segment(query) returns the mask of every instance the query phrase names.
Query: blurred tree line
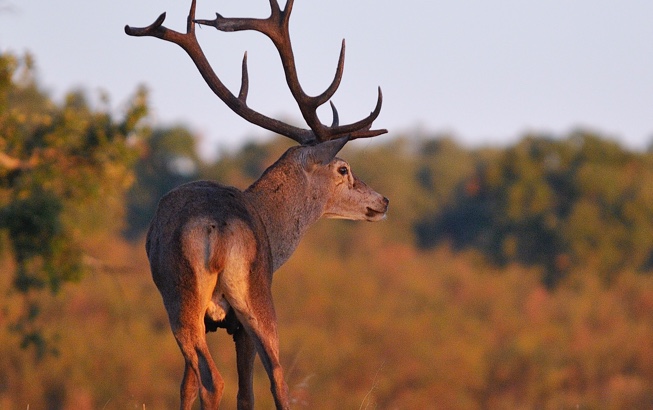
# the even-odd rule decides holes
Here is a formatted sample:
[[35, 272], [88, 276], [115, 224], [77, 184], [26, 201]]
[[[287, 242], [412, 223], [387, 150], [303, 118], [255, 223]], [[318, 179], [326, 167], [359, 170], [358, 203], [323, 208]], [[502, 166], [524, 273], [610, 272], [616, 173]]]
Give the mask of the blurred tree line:
[[[653, 171], [653, 154], [630, 151], [596, 133], [577, 131], [563, 138], [529, 134], [513, 146], [502, 148], [464, 148], [448, 136], [416, 139], [405, 136], [380, 144], [351, 143], [342, 154], [355, 164], [355, 171], [394, 201], [386, 229], [400, 242], [426, 250], [444, 242], [459, 250], [469, 248], [481, 251], [490, 262], [503, 266], [514, 262], [544, 268], [543, 282], [552, 287], [573, 268], [591, 266], [605, 281], [626, 267], [647, 272], [653, 265], [653, 187], [647, 183]], [[196, 179], [214, 179], [245, 188], [290, 145], [281, 137], [266, 143], [249, 143], [235, 153], [225, 153], [214, 162], [205, 163], [198, 157], [197, 140], [184, 126], [150, 129], [144, 120], [147, 112], [146, 92], [139, 89], [120, 119], [115, 119], [104, 97], [104, 106], [94, 109], [82, 92], [72, 92], [58, 105], [35, 82], [30, 56], [20, 58], [4, 54], [0, 60], [0, 198], [1, 202], [0, 225], [6, 234], [3, 243], [11, 245], [18, 265], [15, 281], [17, 290], [47, 287], [56, 290], [62, 281], [79, 277], [83, 269], [79, 244], [85, 229], [102, 228], [103, 224], [119, 225], [127, 238], [134, 239], [143, 234], [160, 197], [175, 186]], [[125, 224], [116, 224], [125, 209]]]
[[[590, 267], [607, 282], [621, 270], [650, 271], [653, 261], [653, 186], [649, 183], [653, 170], [653, 157], [650, 152], [632, 152], [594, 133], [580, 131], [572, 133], [563, 140], [529, 134], [514, 146], [476, 157], [473, 171], [458, 182], [451, 192], [453, 200], [444, 206], [428, 210], [431, 214], [419, 221], [416, 227], [420, 247], [430, 247], [444, 240], [450, 241], [456, 249], [471, 247], [482, 251], [490, 260], [503, 266], [512, 262], [543, 267], [545, 271], [543, 282], [552, 287], [569, 272], [580, 267]], [[427, 171], [428, 181], [436, 179], [435, 174]]]
[[[565, 408], [569, 407], [648, 408], [653, 404], [653, 249], [653, 186], [648, 181], [653, 169], [653, 153], [628, 150], [596, 132], [577, 131], [565, 136], [527, 135], [511, 146], [468, 148], [444, 134], [420, 139], [407, 134], [380, 141], [350, 143], [340, 155], [350, 161], [356, 174], [392, 201], [387, 221], [375, 224], [332, 221], [317, 223], [293, 257], [274, 280], [284, 361], [296, 407], [463, 408]], [[0, 318], [0, 408], [76, 408], [176, 407], [183, 365], [159, 297], [150, 279], [143, 249], [143, 235], [160, 197], [174, 186], [196, 179], [213, 179], [245, 189], [291, 144], [285, 137], [249, 144], [209, 162], [198, 157], [197, 140], [185, 126], [151, 127], [146, 92], [141, 88], [117, 115], [105, 96], [94, 104], [84, 92], [75, 91], [54, 102], [36, 81], [31, 56], [0, 55], [0, 285], [4, 298]], [[208, 337], [226, 381], [225, 407], [235, 406], [235, 379], [232, 345], [222, 333]], [[264, 408], [271, 405], [264, 372], [257, 366], [257, 398]], [[16, 347], [33, 347], [39, 362], [24, 359], [33, 351]]]
[[139, 89], [118, 120], [109, 112], [107, 96], [103, 96], [100, 107], [94, 108], [82, 91], [68, 93], [61, 103], [54, 102], [39, 86], [36, 80], [31, 55], [20, 57], [4, 52], [0, 56], [0, 233], [0, 248], [10, 248], [15, 266], [11, 288], [24, 295], [26, 304], [22, 316], [12, 326], [23, 335], [22, 346], [35, 345], [40, 352], [45, 348], [43, 337], [32, 322], [39, 315], [39, 291], [46, 289], [56, 293], [64, 282], [80, 279], [85, 269], [82, 247], [87, 233], [95, 229], [105, 229], [122, 218], [123, 194], [132, 182], [137, 142], [147, 133], [141, 122], [147, 112], [146, 93]]
[[[648, 181], [653, 175], [653, 154], [630, 151], [596, 133], [577, 131], [561, 139], [543, 135], [528, 135], [513, 146], [502, 148], [463, 148], [447, 135], [419, 140], [403, 137], [381, 144], [352, 144], [342, 154], [354, 163], [354, 171], [393, 201], [387, 223], [381, 228], [399, 242], [426, 250], [447, 242], [456, 250], [476, 249], [486, 256], [487, 262], [501, 267], [514, 263], [542, 268], [542, 282], [551, 288], [572, 271], [581, 267], [590, 267], [604, 280], [610, 282], [615, 274], [627, 268], [647, 273], [653, 266], [653, 187]], [[218, 179], [244, 188], [280, 155], [287, 144], [280, 139], [258, 144], [250, 143], [234, 154], [225, 155], [212, 164], [203, 164], [197, 156], [194, 138], [186, 131], [174, 129], [155, 132], [156, 137], [149, 140], [148, 154], [136, 166], [137, 183], [129, 194], [138, 200], [130, 203], [130, 231], [133, 235], [144, 230], [161, 195], [180, 183], [199, 178]]]

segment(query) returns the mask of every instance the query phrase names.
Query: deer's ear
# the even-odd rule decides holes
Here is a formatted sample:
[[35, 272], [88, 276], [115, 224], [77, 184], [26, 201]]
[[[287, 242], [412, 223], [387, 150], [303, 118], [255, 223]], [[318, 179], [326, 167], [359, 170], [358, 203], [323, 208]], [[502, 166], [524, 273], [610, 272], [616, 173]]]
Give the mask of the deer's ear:
[[332, 161], [339, 152], [349, 140], [349, 136], [339, 138], [320, 143], [314, 146], [310, 147], [307, 153], [305, 165], [309, 166], [316, 165], [325, 165]]

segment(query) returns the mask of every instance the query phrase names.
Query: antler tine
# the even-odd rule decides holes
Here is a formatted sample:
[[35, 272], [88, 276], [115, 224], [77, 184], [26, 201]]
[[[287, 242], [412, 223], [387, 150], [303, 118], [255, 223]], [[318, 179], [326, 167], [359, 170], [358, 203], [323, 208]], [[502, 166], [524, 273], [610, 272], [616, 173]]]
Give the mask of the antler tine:
[[274, 13], [281, 12], [281, 9], [279, 5], [277, 0], [269, 0], [270, 6], [272, 13]]
[[350, 140], [361, 138], [368, 138], [386, 133], [388, 131], [384, 129], [374, 130], [370, 130], [371, 125], [376, 119], [380, 113], [383, 99], [381, 88], [378, 86], [378, 93], [377, 102], [374, 110], [370, 114], [369, 116], [361, 120], [351, 124], [340, 126], [330, 127], [328, 130], [329, 139], [334, 139], [344, 135], [350, 134]]
[[[125, 25], [124, 30], [127, 35], [134, 36], [151, 36], [163, 39], [167, 41], [173, 42], [183, 47], [181, 43], [183, 35], [173, 30], [171, 30], [162, 25], [166, 17], [166, 12], [164, 12], [150, 25], [142, 28], [132, 27], [128, 25]], [[196, 7], [196, 0], [192, 0], [188, 18], [187, 19], [187, 31], [186, 35], [192, 35], [194, 32], [194, 19]]]
[[190, 9], [189, 14], [187, 18], [187, 33], [194, 33], [195, 29], [195, 21], [194, 23], [195, 18], [196, 4], [196, 0], [192, 0]]
[[372, 123], [380, 113], [382, 98], [380, 87], [379, 88], [379, 95], [375, 109], [367, 118], [351, 125], [357, 127], [357, 131], [350, 132], [346, 125], [346, 127], [339, 127], [339, 115], [337, 109], [332, 101], [329, 101], [332, 110], [333, 120], [330, 130], [336, 130], [336, 132], [331, 132], [329, 139], [335, 139], [347, 134], [350, 140], [373, 137], [387, 133], [386, 129], [371, 130], [370, 128]]
[[[288, 26], [289, 19], [292, 12], [292, 9], [294, 4], [294, 0], [287, 0], [283, 12], [282, 12], [284, 16], [283, 23], [286, 26]], [[275, 4], [275, 5], [278, 10], [279, 8], [278, 4], [276, 0], [272, 0]]]
[[316, 107], [323, 105], [326, 101], [330, 100], [337, 90], [340, 84], [343, 74], [344, 70], [345, 48], [345, 41], [343, 38], [341, 46], [341, 49], [335, 75], [333, 80], [329, 87], [321, 94], [313, 98], [312, 104]]
[[352, 140], [366, 138], [370, 138], [385, 134], [389, 131], [386, 129], [379, 129], [377, 130], [373, 130], [361, 131], [351, 134], [349, 134], [349, 138], [350, 142]]
[[247, 64], [247, 52], [245, 52], [242, 63], [241, 87], [239, 92], [238, 99], [244, 103], [246, 103], [249, 88], [249, 84]]
[[128, 26], [130, 25], [125, 25], [124, 30], [127, 35], [134, 36], [153, 36], [161, 38], [163, 34], [167, 29], [164, 27], [162, 25], [165, 20], [166, 16], [166, 12], [163, 12], [152, 24], [146, 27], [138, 28]]
[[339, 115], [334, 103], [331, 100], [330, 103], [330, 107], [331, 105], [333, 119], [331, 127], [334, 128], [338, 126], [339, 124]]

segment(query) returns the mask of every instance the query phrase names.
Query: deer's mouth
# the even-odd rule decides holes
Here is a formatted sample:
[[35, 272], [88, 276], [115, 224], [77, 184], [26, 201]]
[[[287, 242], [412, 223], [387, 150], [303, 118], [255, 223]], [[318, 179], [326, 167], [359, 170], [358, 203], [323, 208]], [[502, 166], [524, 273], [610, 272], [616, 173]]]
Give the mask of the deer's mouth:
[[387, 208], [386, 206], [383, 210], [378, 210], [368, 207], [365, 215], [367, 220], [372, 222], [382, 220], [386, 218], [386, 214]]
[[380, 196], [381, 200], [376, 204], [375, 208], [369, 207], [366, 208], [366, 220], [374, 222], [385, 219], [389, 204], [389, 200], [385, 197]]

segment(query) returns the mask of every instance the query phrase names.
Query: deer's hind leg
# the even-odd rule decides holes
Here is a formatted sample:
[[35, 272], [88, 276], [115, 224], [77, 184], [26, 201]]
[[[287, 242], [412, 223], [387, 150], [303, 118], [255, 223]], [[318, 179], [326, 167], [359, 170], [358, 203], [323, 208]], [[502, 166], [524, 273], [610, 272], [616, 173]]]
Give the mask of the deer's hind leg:
[[181, 386], [181, 409], [190, 409], [199, 392], [201, 409], [217, 409], [222, 396], [224, 383], [210, 354], [205, 335], [206, 331], [205, 317], [210, 306], [215, 309], [215, 305], [211, 306], [213, 293], [219, 276], [220, 249], [216, 231], [213, 222], [202, 219], [198, 219], [188, 223], [183, 230], [181, 254], [164, 266], [163, 270], [153, 269], [153, 276], [162, 295], [173, 333], [185, 360], [184, 375]]
[[[277, 409], [289, 409], [288, 389], [285, 382], [280, 360], [276, 316], [272, 300], [271, 285], [271, 270], [270, 261], [257, 259], [259, 255], [256, 241], [252, 233], [247, 228], [243, 228], [237, 238], [232, 242], [228, 252], [225, 268], [219, 279], [219, 285], [247, 335], [241, 334], [240, 339], [236, 339], [239, 358], [239, 378], [248, 378], [240, 382], [250, 384], [251, 359], [254, 347], [258, 353], [270, 379], [272, 392]], [[245, 405], [245, 399], [240, 401]]]
[[211, 295], [211, 284], [215, 285], [218, 275], [206, 275], [200, 271], [197, 275], [188, 265], [181, 268], [189, 270], [182, 277], [189, 278], [194, 278], [183, 285], [170, 286], [162, 291], [173, 334], [182, 353], [185, 361], [184, 375], [181, 386], [181, 410], [190, 409], [199, 392], [201, 409], [217, 409], [222, 396], [224, 383], [211, 356], [206, 340], [206, 326], [204, 320], [207, 308]]
[[[184, 375], [181, 386], [181, 409], [190, 409], [199, 392], [201, 409], [217, 409], [222, 396], [224, 383], [210, 354], [205, 337], [205, 328], [203, 317], [196, 312], [192, 312], [193, 319], [186, 321], [179, 319], [177, 328], [173, 328], [173, 333], [183, 355], [185, 362]], [[185, 310], [182, 305], [180, 314]]]
[[260, 305], [267, 305], [267, 308], [260, 309], [255, 309], [254, 312], [244, 312], [240, 318], [242, 324], [253, 341], [260, 358], [271, 382], [271, 391], [274, 398], [277, 409], [289, 409], [289, 397], [288, 388], [284, 378], [283, 370], [280, 362], [279, 345], [276, 321], [276, 317], [271, 297], [263, 301], [259, 301]]
[[271, 389], [277, 409], [289, 409], [289, 395], [280, 361], [279, 346], [275, 312], [272, 301], [272, 296], [268, 289], [264, 291], [259, 290], [252, 292], [252, 297], [245, 303], [230, 302], [246, 334], [240, 334], [241, 340], [236, 340], [241, 346], [237, 345], [239, 366], [239, 409], [241, 402], [245, 408], [247, 394], [241, 396], [241, 388], [244, 393], [251, 389], [251, 361], [254, 355], [253, 347], [257, 350], [271, 383]]
[[254, 409], [253, 376], [254, 361], [256, 356], [256, 349], [254, 342], [249, 334], [242, 325], [233, 334], [237, 357], [238, 385], [237, 406], [238, 410], [249, 410]]

